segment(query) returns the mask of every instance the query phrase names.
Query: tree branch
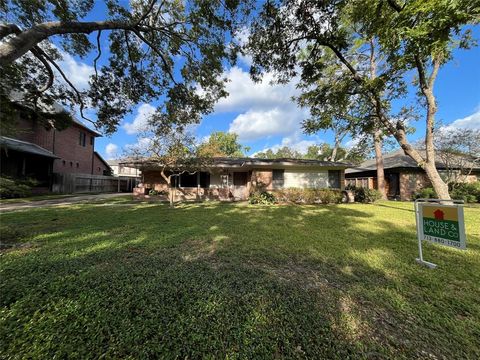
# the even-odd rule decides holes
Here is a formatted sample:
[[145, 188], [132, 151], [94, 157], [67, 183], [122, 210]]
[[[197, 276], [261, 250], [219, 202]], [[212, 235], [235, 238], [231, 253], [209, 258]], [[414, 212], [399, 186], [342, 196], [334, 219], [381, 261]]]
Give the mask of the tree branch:
[[170, 68], [167, 61], [164, 56], [158, 48], [157, 48], [139, 32], [137, 29], [133, 28], [132, 31], [146, 44], [160, 57], [164, 65], [164, 69], [165, 71], [169, 76], [174, 84], [177, 84], [176, 80], [175, 80], [173, 75], [170, 70]]
[[101, 32], [103, 30], [99, 30], [97, 36], [96, 40], [97, 42], [97, 49], [98, 53], [94, 60], [93, 61], [94, 66], [95, 74], [96, 79], [98, 79], [97, 65], [97, 62], [100, 58], [102, 53], [101, 50], [101, 46], [100, 42]]
[[9, 24], [0, 24], [0, 40], [9, 35], [15, 33], [15, 34], [19, 34], [21, 31], [21, 29], [15, 24], [11, 24], [13, 23]]
[[60, 74], [64, 80], [73, 90], [76, 94], [78, 102], [79, 102], [80, 110], [80, 114], [82, 118], [83, 119], [95, 124], [95, 122], [88, 118], [84, 116], [83, 112], [84, 108], [84, 104], [80, 93], [73, 84], [64, 73], [58, 64], [49, 56], [44, 51], [39, 48], [38, 48], [40, 51], [42, 56], [44, 56], [57, 70]]
[[54, 78], [54, 74], [52, 69], [49, 63], [44, 56], [44, 52], [37, 46], [35, 46], [31, 51], [34, 56], [41, 61], [47, 71], [48, 75], [48, 80], [46, 84], [42, 88], [38, 89], [39, 93], [42, 93], [49, 89], [53, 84]]
[[14, 61], [26, 53], [37, 44], [51, 36], [56, 35], [78, 33], [89, 34], [95, 31], [102, 30], [130, 29], [134, 26], [131, 22], [117, 21], [107, 21], [77, 22], [73, 21], [71, 22], [47, 22], [36, 25], [29, 29], [21, 32], [16, 36], [1, 44], [0, 45], [0, 66], [6, 65]]

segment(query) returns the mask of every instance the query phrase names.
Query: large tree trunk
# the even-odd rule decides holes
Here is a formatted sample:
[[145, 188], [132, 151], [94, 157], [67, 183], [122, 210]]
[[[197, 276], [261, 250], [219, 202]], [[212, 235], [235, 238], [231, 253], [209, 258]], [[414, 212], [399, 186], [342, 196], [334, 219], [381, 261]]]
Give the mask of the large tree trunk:
[[[374, 140], [374, 146], [376, 163], [377, 183], [377, 188], [381, 195], [382, 199], [386, 199], [385, 183], [383, 158], [382, 149], [382, 135], [383, 133], [381, 124], [379, 119], [375, 119], [375, 127], [373, 136]], [[375, 43], [372, 37], [370, 40], [370, 77], [372, 80], [377, 78], [377, 66], [375, 54]]]
[[13, 24], [4, 25], [1, 32], [2, 36], [8, 33], [15, 33], [16, 35], [0, 45], [0, 65], [6, 65], [11, 63], [32, 49], [42, 41], [53, 35], [73, 34], [78, 33], [89, 34], [94, 31], [103, 30], [112, 30], [116, 29], [131, 30], [135, 29], [136, 24], [119, 21], [103, 21], [81, 22], [72, 21], [70, 22], [47, 22], [36, 25], [29, 29], [22, 31]]
[[377, 185], [377, 190], [380, 192], [382, 199], [387, 199], [386, 191], [385, 187], [384, 164], [383, 159], [382, 146], [383, 142], [381, 137], [382, 131], [377, 129], [374, 134], [374, 141], [375, 155], [376, 163]]
[[171, 183], [171, 179], [172, 175], [167, 176], [165, 173], [164, 169], [161, 170], [161, 174], [162, 178], [166, 181], [168, 187], [169, 199], [169, 203], [170, 207], [174, 208], [174, 189], [172, 189]]

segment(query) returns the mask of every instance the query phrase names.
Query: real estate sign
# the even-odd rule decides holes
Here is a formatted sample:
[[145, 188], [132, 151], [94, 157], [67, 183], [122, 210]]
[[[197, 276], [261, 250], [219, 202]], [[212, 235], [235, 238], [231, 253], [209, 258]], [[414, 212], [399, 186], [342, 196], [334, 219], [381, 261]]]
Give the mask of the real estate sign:
[[456, 205], [446, 205], [434, 203], [419, 203], [419, 221], [418, 226], [419, 236], [419, 240], [424, 240], [461, 249], [466, 249], [465, 231], [464, 226], [463, 207]]

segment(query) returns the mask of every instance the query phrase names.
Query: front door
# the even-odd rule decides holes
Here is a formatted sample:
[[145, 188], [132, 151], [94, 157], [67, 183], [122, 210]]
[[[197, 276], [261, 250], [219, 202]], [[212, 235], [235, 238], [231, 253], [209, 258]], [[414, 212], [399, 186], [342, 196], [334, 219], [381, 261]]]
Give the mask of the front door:
[[233, 195], [235, 200], [246, 200], [248, 197], [247, 190], [248, 172], [234, 172], [233, 175]]
[[388, 198], [392, 199], [396, 199], [400, 194], [399, 174], [397, 173], [390, 173], [387, 175], [388, 183]]

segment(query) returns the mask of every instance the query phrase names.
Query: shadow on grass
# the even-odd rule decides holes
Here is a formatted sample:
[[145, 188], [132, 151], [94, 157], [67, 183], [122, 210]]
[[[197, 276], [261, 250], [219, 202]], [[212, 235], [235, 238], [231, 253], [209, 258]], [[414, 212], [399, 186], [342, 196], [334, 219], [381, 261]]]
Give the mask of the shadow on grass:
[[[414, 233], [389, 221], [373, 220], [373, 213], [346, 206], [296, 206], [256, 207], [212, 203], [203, 205], [190, 204], [171, 209], [164, 205], [147, 204], [117, 207], [98, 207], [78, 206], [66, 209], [49, 209], [26, 213], [21, 218], [10, 216], [4, 221], [31, 227], [38, 246], [30, 250], [9, 253], [2, 263], [1, 299], [4, 310], [2, 352], [27, 357], [69, 356], [74, 352], [80, 357], [187, 357], [302, 358], [421, 357], [428, 353], [436, 356], [471, 355], [479, 349], [468, 345], [476, 331], [460, 321], [455, 322], [458, 313], [468, 316], [474, 296], [464, 288], [473, 286], [442, 270], [435, 275], [413, 263], [416, 250]], [[475, 259], [427, 246], [427, 250], [442, 264], [449, 262], [478, 269]], [[445, 293], [446, 286], [463, 287], [465, 294], [459, 306], [456, 291]], [[441, 312], [445, 318], [433, 323], [431, 316]], [[445, 340], [446, 335], [463, 332], [463, 336]], [[360, 226], [365, 222], [374, 224], [371, 229]]]

